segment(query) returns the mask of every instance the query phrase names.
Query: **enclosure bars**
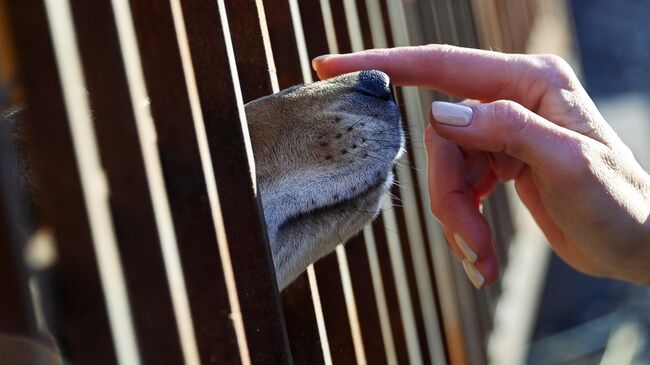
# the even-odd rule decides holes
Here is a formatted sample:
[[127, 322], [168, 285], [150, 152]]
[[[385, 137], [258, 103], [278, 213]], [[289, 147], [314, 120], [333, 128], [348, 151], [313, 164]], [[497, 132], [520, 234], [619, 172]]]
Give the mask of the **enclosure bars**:
[[[433, 95], [407, 88], [397, 93], [411, 137], [409, 153], [397, 168], [398, 185], [391, 191], [395, 197], [371, 227], [318, 263], [279, 296], [259, 203], [254, 186], [254, 169], [242, 103], [314, 78], [307, 60], [324, 53], [357, 51], [366, 48], [436, 42], [477, 45], [469, 1], [438, 0], [407, 3], [382, 0], [260, 1], [139, 0], [51, 1], [25, 0], [7, 3], [25, 89], [30, 127], [44, 199], [42, 218], [54, 230], [59, 258], [51, 270], [58, 291], [44, 303], [55, 309], [48, 318], [49, 328], [61, 341], [63, 351], [72, 363], [100, 363], [341, 364], [362, 363], [463, 364], [485, 362], [485, 342], [498, 289], [476, 292], [448, 250], [427, 203], [424, 152], [419, 141]], [[497, 230], [500, 258], [504, 263], [509, 221], [500, 192], [496, 200], [486, 203], [486, 213]]]

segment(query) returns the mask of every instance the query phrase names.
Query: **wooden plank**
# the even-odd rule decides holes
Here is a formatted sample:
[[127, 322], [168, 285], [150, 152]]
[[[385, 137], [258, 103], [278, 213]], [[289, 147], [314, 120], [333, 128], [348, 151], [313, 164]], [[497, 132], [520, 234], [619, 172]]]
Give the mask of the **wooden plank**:
[[91, 3], [83, 0], [72, 0], [71, 5], [77, 30], [77, 36], [95, 126], [103, 165], [109, 182], [111, 207], [131, 301], [131, 305], [142, 358], [146, 363], [183, 362], [183, 357], [178, 330], [174, 320], [165, 329], [161, 328], [160, 318], [175, 318], [160, 240], [146, 174], [147, 167], [143, 158], [117, 32], [110, 1], [102, 0]]
[[44, 224], [52, 226], [57, 242], [58, 262], [53, 271], [57, 297], [52, 300], [57, 303], [57, 317], [50, 320], [49, 327], [64, 344], [65, 357], [73, 363], [115, 364], [117, 360], [108, 318], [106, 302], [103, 294], [78, 170], [75, 159], [70, 128], [67, 122], [68, 115], [64, 103], [61, 80], [56, 65], [54, 51], [48, 28], [48, 21], [43, 3], [36, 0], [7, 2], [16, 47], [18, 62], [26, 93], [26, 99], [30, 107], [26, 113], [29, 124], [29, 135], [37, 157], [35, 162], [42, 201], [42, 215]]
[[[291, 355], [282, 310], [280, 304], [274, 269], [259, 199], [251, 188], [253, 184], [248, 157], [249, 152], [245, 147], [245, 140], [248, 136], [237, 98], [237, 82], [233, 79], [231, 59], [227, 52], [230, 35], [226, 31], [218, 12], [227, 10], [222, 3], [189, 0], [182, 3], [193, 67], [196, 77], [198, 95], [220, 201], [226, 233], [237, 285], [248, 345], [252, 362], [274, 364], [291, 363]], [[234, 12], [235, 18], [250, 28], [246, 33], [242, 25], [236, 25], [233, 30], [239, 57], [247, 57], [251, 63], [238, 64], [246, 68], [241, 73], [259, 74], [260, 79], [243, 78], [241, 85], [248, 98], [260, 96], [272, 91], [268, 65], [271, 60], [267, 59], [261, 38], [262, 27], [258, 18], [261, 4], [254, 1], [242, 1], [231, 4], [243, 7]], [[255, 90], [255, 83], [262, 86]]]

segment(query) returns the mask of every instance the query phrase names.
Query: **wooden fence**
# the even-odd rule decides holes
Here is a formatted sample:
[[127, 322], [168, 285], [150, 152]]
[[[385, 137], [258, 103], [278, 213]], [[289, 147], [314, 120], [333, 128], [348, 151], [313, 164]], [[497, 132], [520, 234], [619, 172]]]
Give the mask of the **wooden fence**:
[[[435, 42], [522, 52], [535, 9], [533, 1], [430, 0], [424, 1], [372, 0], [19, 0], [0, 1], [0, 58], [4, 93], [1, 108], [25, 102], [29, 136], [43, 203], [37, 215], [38, 229], [33, 237], [24, 234], [30, 221], [17, 198], [11, 171], [13, 158], [5, 147], [12, 136], [1, 133], [0, 220], [0, 333], [27, 337], [49, 346], [54, 338], [57, 351], [72, 364], [484, 364], [500, 285], [476, 291], [447, 247], [435, 218], [430, 214], [426, 184], [426, 159], [419, 139], [427, 119], [430, 100], [446, 96], [413, 88], [399, 88], [397, 95], [407, 129], [415, 140], [396, 170], [399, 183], [392, 189], [394, 207], [383, 211], [377, 220], [342, 248], [313, 265], [289, 287], [279, 294], [254, 178], [243, 103], [299, 83], [315, 81], [309, 59], [322, 54]], [[507, 247], [513, 233], [506, 197], [501, 186], [485, 206], [485, 213], [494, 229], [500, 263], [507, 266]]]

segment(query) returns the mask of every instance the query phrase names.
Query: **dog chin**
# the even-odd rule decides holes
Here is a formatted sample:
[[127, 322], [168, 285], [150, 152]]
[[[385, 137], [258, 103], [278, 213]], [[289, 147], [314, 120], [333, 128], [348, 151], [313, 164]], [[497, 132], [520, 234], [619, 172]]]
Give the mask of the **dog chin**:
[[[337, 245], [344, 243], [360, 231], [377, 216], [381, 209], [381, 205], [385, 195], [393, 182], [393, 175], [390, 171], [384, 180], [371, 186], [353, 198], [342, 201], [329, 206], [324, 206], [283, 224], [278, 230], [275, 247], [279, 250], [274, 254], [277, 259], [276, 268], [278, 272], [279, 288], [282, 289], [299, 275], [310, 263], [314, 262], [332, 252]], [[308, 252], [302, 252], [305, 248]]]

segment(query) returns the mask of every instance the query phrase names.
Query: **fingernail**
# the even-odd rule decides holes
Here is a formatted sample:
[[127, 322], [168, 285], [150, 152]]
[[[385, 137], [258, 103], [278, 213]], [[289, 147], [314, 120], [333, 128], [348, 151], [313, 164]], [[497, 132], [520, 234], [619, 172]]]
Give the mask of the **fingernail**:
[[454, 235], [454, 239], [465, 257], [470, 263], [474, 263], [477, 259], [477, 255], [474, 251], [469, 245], [459, 234], [455, 233]]
[[330, 54], [326, 54], [314, 58], [313, 60], [312, 58], [311, 64], [313, 69], [316, 69], [316, 64], [323, 61], [329, 57], [330, 57]]
[[485, 280], [483, 276], [474, 264], [465, 259], [462, 262], [463, 267], [469, 279], [475, 287], [475, 288], [479, 289], [484, 285]]
[[431, 110], [434, 118], [438, 123], [455, 126], [466, 126], [470, 124], [472, 119], [473, 111], [471, 108], [460, 104], [438, 101], [433, 101]]

